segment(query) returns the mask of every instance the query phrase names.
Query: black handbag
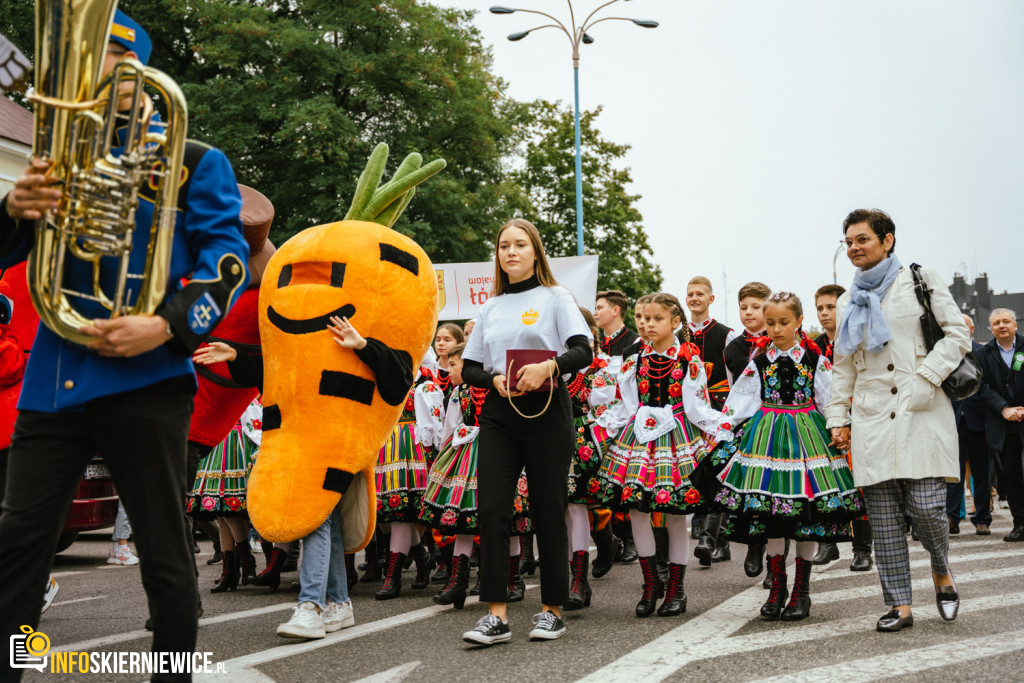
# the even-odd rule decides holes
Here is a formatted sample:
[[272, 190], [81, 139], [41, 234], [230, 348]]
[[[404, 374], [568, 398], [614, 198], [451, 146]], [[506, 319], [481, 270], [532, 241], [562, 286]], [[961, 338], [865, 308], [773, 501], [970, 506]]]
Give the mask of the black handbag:
[[[971, 349], [955, 370], [943, 381], [941, 386], [946, 395], [953, 401], [964, 400], [978, 392], [982, 379], [982, 372], [979, 361]], [[930, 352], [938, 341], [944, 337], [945, 333], [935, 317], [931, 307], [931, 291], [920, 274], [921, 266], [915, 263], [910, 266], [913, 277], [915, 293], [924, 312], [920, 318], [926, 349]]]

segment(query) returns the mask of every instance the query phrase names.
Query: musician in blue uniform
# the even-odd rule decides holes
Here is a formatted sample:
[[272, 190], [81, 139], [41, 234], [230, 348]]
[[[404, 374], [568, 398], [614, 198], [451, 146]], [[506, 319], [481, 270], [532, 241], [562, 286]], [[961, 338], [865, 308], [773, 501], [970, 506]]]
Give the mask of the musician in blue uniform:
[[[222, 151], [190, 141], [186, 148], [166, 297], [154, 315], [124, 315], [116, 318], [75, 298], [74, 302], [85, 315], [97, 318], [79, 331], [96, 339], [86, 347], [66, 341], [41, 323], [26, 373], [12, 444], [0, 525], [0, 637], [21, 633], [20, 625], [38, 625], [43, 591], [59, 533], [84, 467], [97, 452], [104, 457], [132, 523], [152, 618], [154, 652], [194, 652], [197, 630], [197, 605], [183, 596], [197, 595], [194, 563], [183, 517], [186, 443], [196, 384], [190, 356], [224, 316], [248, 282], [245, 261], [248, 253], [239, 215], [241, 200], [232, 168]], [[33, 244], [37, 221], [58, 203], [57, 180], [46, 175], [47, 163], [36, 159], [0, 204], [0, 268], [25, 260]], [[152, 44], [142, 27], [117, 10], [103, 72], [107, 73], [124, 53], [147, 62]], [[128, 283], [136, 291], [144, 266], [155, 192], [145, 182], [140, 190]], [[65, 267], [65, 286], [80, 292], [91, 292], [91, 265], [75, 260]], [[112, 295], [116, 260], [103, 258], [100, 280], [104, 291]]]

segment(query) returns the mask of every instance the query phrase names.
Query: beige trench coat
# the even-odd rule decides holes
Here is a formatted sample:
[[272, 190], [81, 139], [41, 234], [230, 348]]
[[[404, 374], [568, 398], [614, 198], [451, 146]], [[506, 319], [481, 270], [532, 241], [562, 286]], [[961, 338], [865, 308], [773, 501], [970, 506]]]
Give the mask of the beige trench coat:
[[[959, 364], [971, 347], [968, 329], [946, 285], [934, 270], [922, 267], [922, 276], [931, 289], [932, 309], [946, 336], [927, 353], [920, 322], [923, 311], [915, 295], [911, 269], [905, 265], [880, 303], [882, 311], [894, 338], [878, 353], [868, 352], [864, 341], [852, 356], [836, 353], [830, 399], [826, 412], [828, 428], [851, 425], [851, 448], [855, 483], [861, 487], [896, 479], [916, 479], [930, 477], [959, 478], [958, 437], [951, 403], [939, 385]], [[848, 292], [838, 300], [837, 315], [841, 325], [849, 299]]]

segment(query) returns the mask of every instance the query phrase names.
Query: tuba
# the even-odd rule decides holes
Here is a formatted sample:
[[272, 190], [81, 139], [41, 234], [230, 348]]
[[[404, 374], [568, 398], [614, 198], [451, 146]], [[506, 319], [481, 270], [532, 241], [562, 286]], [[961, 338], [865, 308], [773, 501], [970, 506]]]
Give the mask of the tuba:
[[[54, 333], [71, 342], [84, 345], [95, 339], [78, 331], [96, 318], [133, 314], [152, 314], [164, 299], [168, 282], [187, 129], [187, 106], [179, 86], [165, 74], [131, 58], [122, 58], [107, 77], [100, 79], [117, 0], [36, 0], [36, 67], [34, 91], [28, 97], [34, 107], [34, 155], [50, 162], [49, 175], [58, 178], [62, 196], [57, 208], [48, 212], [36, 226], [34, 246], [28, 260], [28, 286], [40, 319]], [[142, 273], [129, 273], [129, 261], [136, 229], [135, 214], [143, 182], [155, 190], [154, 209]], [[65, 282], [68, 271], [90, 272], [92, 285], [74, 291]], [[163, 115], [161, 120], [150, 120], [157, 105], [143, 88], [155, 90]]]

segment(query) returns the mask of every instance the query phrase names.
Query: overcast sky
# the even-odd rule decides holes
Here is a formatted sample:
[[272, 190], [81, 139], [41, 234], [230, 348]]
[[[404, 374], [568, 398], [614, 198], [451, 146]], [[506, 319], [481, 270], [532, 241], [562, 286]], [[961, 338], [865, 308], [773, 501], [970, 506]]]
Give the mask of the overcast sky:
[[[664, 270], [666, 290], [681, 296], [691, 275], [708, 275], [718, 296], [711, 313], [737, 327], [736, 290], [754, 279], [800, 294], [813, 325], [813, 290], [833, 280], [832, 264], [845, 214], [857, 207], [886, 209], [897, 225], [897, 251], [904, 263], [917, 262], [934, 267], [950, 282], [955, 271], [972, 277], [987, 270], [993, 290], [1024, 291], [1022, 252], [1024, 210], [1024, 3], [1019, 0], [747, 0], [635, 0], [616, 3], [598, 15], [654, 19], [662, 25], [650, 31], [626, 22], [604, 22], [590, 31], [596, 42], [581, 49], [581, 108], [605, 107], [597, 126], [608, 139], [633, 145], [627, 159], [656, 261]], [[542, 98], [572, 103], [572, 67], [569, 41], [557, 30], [545, 29], [513, 44], [504, 36], [545, 22], [530, 14], [492, 15], [486, 9], [494, 4], [545, 10], [568, 22], [568, 3], [554, 0], [501, 1], [433, 0], [434, 4], [480, 10], [475, 20], [487, 44], [493, 46], [495, 72], [509, 83], [509, 94], [519, 100]], [[848, 287], [854, 271], [844, 254], [839, 254], [838, 282]], [[577, 18], [602, 4], [599, 0], [574, 0]]]

